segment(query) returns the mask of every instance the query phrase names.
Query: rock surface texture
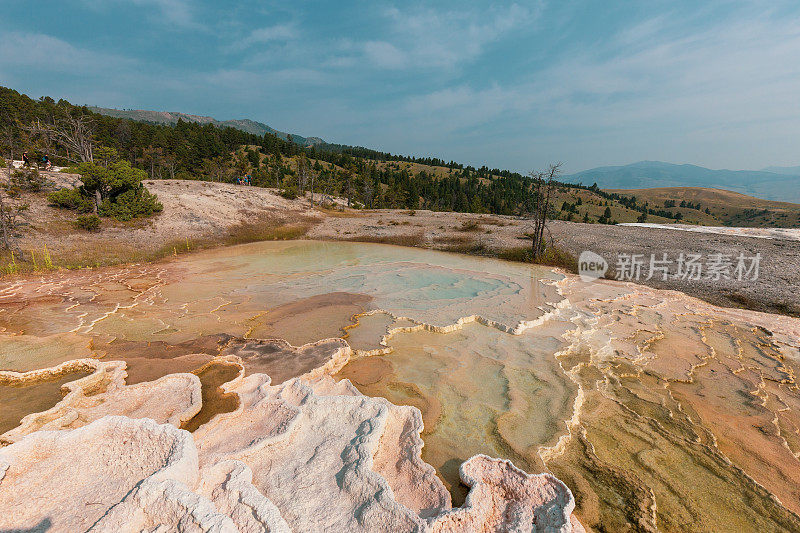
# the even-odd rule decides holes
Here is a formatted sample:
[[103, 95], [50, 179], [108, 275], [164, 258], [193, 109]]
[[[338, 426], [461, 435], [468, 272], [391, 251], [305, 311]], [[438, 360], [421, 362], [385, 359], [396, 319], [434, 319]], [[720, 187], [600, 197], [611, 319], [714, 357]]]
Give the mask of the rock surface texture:
[[222, 388], [239, 396], [241, 402], [235, 411], [219, 414], [192, 434], [175, 427], [199, 410], [200, 381], [193, 374], [173, 374], [155, 381], [124, 386], [124, 362], [94, 362], [95, 373], [69, 384], [65, 398], [47, 412], [27, 416], [22, 425], [2, 436], [8, 445], [0, 450], [0, 530], [95, 531], [529, 531], [584, 531], [571, 514], [576, 504], [568, 487], [550, 475], [528, 475], [507, 462], [477, 455], [462, 465], [462, 480], [473, 488], [463, 509], [451, 509], [450, 496], [432, 468], [420, 459], [422, 418], [415, 407], [396, 406], [383, 399], [363, 396], [346, 380], [336, 382], [330, 376], [295, 378], [273, 386], [267, 374], [240, 375]]
[[508, 531], [800, 531], [800, 319], [720, 307], [678, 293], [607, 280], [589, 282], [540, 267], [408, 248], [351, 243], [276, 241], [209, 250], [154, 264], [55, 273], [0, 282], [0, 531], [166, 531]]

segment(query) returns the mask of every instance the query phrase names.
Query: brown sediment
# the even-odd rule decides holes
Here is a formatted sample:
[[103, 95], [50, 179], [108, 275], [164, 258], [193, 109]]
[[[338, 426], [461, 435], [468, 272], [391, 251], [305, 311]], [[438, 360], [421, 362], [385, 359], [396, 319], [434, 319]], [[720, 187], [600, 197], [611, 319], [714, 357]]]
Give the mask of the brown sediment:
[[64, 397], [63, 385], [90, 375], [90, 371], [68, 372], [51, 375], [22, 383], [16, 383], [12, 380], [0, 376], [0, 430], [0, 435], [18, 426], [23, 418], [30, 414], [46, 411], [56, 405]]
[[281, 339], [231, 339], [222, 351], [222, 355], [235, 355], [241, 359], [248, 375], [255, 373], [264, 373], [270, 376], [273, 384], [278, 384], [294, 377], [298, 377], [323, 366], [337, 356], [347, 346], [344, 340], [334, 338], [320, 341], [296, 347]]
[[422, 434], [424, 435], [435, 430], [442, 414], [442, 406], [436, 397], [422, 390], [417, 384], [397, 381], [391, 358], [383, 356], [372, 356], [353, 359], [338, 373], [334, 377], [338, 379], [348, 379], [365, 395], [373, 397], [382, 397], [397, 405], [408, 405], [418, 408], [422, 414], [423, 422]]
[[[70, 332], [66, 332], [42, 337], [14, 334], [9, 335], [0, 333], [0, 370], [6, 370], [18, 372], [25, 372], [58, 365], [67, 361], [94, 357], [90, 341], [83, 336]], [[57, 351], [54, 346], [58, 347]]]
[[239, 374], [241, 369], [239, 365], [228, 362], [212, 361], [192, 373], [199, 377], [201, 383], [202, 405], [201, 410], [192, 418], [181, 425], [181, 429], [193, 432], [219, 414], [234, 411], [239, 405], [239, 399], [237, 394], [224, 392], [221, 386], [236, 378]]
[[344, 379], [348, 379], [360, 388], [376, 384], [389, 376], [393, 371], [393, 366], [389, 359], [378, 356], [354, 359], [337, 375], [337, 378]]
[[173, 373], [190, 372], [213, 360], [213, 356], [206, 354], [191, 354], [168, 359], [143, 357], [123, 359], [126, 363], [128, 376], [125, 382], [130, 385], [155, 380], [159, 378]]
[[594, 391], [586, 395], [581, 418], [585, 438], [573, 439], [565, 453], [549, 461], [548, 466], [557, 475], [571, 485], [578, 498], [578, 515], [587, 526], [611, 530], [625, 530], [631, 524], [646, 524], [649, 530], [682, 531], [751, 531], [796, 530], [800, 524], [796, 515], [787, 510], [764, 489], [749, 479], [714, 448], [673, 434], [667, 416], [660, 416], [657, 420], [643, 417]]
[[631, 473], [600, 461], [593, 452], [591, 445], [582, 434], [578, 433], [568, 443], [562, 455], [555, 460], [548, 462], [548, 466], [553, 473], [571, 488], [576, 500], [576, 513], [587, 530], [615, 532], [630, 531], [653, 533], [659, 531], [655, 514], [655, 497], [651, 490]]
[[193, 371], [221, 355], [233, 355], [241, 358], [248, 375], [256, 372], [268, 373], [276, 384], [291, 378], [300, 376], [323, 366], [339, 353], [346, 344], [340, 339], [328, 339], [296, 347], [282, 339], [244, 339], [225, 334], [204, 335], [199, 338], [172, 344], [162, 341], [132, 341], [116, 339], [106, 344], [95, 343], [95, 350], [103, 355], [103, 360], [120, 360], [126, 362], [127, 384], [134, 384], [157, 379], [168, 374]]
[[172, 344], [164, 341], [133, 341], [122, 339], [115, 339], [105, 344], [94, 343], [95, 350], [104, 354], [106, 359], [125, 360], [132, 358], [163, 359], [171, 359], [191, 354], [204, 353], [212, 355], [218, 355], [223, 347], [230, 339], [230, 335], [207, 335], [186, 341]]
[[244, 337], [265, 339], [270, 338], [281, 338], [294, 345], [299, 345], [326, 338], [341, 337], [347, 327], [354, 322], [354, 316], [365, 311], [373, 298], [365, 295], [345, 292], [332, 292], [297, 300], [268, 310], [248, 320], [249, 329]]
[[105, 345], [94, 345], [97, 351], [104, 354], [103, 360], [118, 360], [125, 361], [127, 374], [126, 383], [130, 385], [147, 381], [151, 381], [172, 373], [190, 372], [208, 363], [214, 356], [218, 355], [230, 337], [226, 335], [207, 335], [189, 341], [173, 344], [162, 341], [130, 341], [117, 339]]

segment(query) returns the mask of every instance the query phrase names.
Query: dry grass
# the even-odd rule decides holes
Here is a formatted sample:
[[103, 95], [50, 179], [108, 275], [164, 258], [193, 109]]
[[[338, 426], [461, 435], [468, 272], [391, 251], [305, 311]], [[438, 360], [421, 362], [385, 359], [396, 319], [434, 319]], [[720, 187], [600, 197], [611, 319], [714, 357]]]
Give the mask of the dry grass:
[[44, 272], [57, 269], [58, 267], [54, 262], [50, 252], [45, 244], [41, 249], [36, 250], [32, 249], [30, 250], [14, 251], [0, 250], [0, 277], [7, 275], [11, 275], [21, 273]]
[[378, 236], [362, 235], [346, 239], [344, 240], [355, 242], [365, 242], [397, 245], [401, 246], [418, 247], [425, 247], [426, 242], [423, 231], [417, 233], [411, 234], [384, 236]]
[[476, 239], [472, 236], [462, 235], [443, 235], [435, 238], [433, 242], [433, 248], [440, 250], [457, 253], [461, 253], [471, 255], [489, 255], [489, 251], [481, 241]]
[[458, 228], [458, 231], [467, 232], [476, 232], [481, 229], [481, 225], [475, 220], [468, 220], [463, 222], [461, 226]]
[[203, 249], [268, 240], [289, 240], [304, 237], [315, 220], [308, 217], [297, 218], [291, 221], [267, 217], [263, 217], [253, 222], [242, 223], [231, 228], [221, 237], [212, 235], [198, 239], [177, 239], [165, 242], [153, 247], [136, 247], [124, 242], [115, 241], [113, 237], [89, 239], [81, 243], [79, 247], [56, 254], [49, 251], [46, 246], [39, 250], [24, 250], [22, 254], [7, 252], [0, 253], [0, 277], [24, 273], [44, 272], [50, 270], [92, 268], [130, 263], [144, 263]]
[[480, 222], [483, 224], [492, 225], [500, 227], [511, 225], [511, 223], [507, 221], [501, 219], [489, 217], [487, 218], [481, 218]]
[[255, 223], [242, 223], [229, 229], [227, 234], [222, 241], [227, 245], [241, 244], [260, 241], [275, 240], [288, 240], [297, 239], [305, 235], [311, 227], [311, 223], [306, 221], [292, 222], [263, 220]]
[[360, 212], [352, 210], [348, 211], [337, 205], [327, 205], [315, 204], [314, 209], [324, 214], [328, 217], [341, 218], [351, 218], [362, 217], [365, 215]]
[[[577, 273], [578, 267], [577, 259], [568, 251], [555, 245], [548, 245], [542, 255], [534, 262], [538, 264], [560, 268], [573, 273]], [[505, 260], [529, 263], [534, 263], [532, 251], [530, 247], [515, 247], [501, 251], [496, 256]]]

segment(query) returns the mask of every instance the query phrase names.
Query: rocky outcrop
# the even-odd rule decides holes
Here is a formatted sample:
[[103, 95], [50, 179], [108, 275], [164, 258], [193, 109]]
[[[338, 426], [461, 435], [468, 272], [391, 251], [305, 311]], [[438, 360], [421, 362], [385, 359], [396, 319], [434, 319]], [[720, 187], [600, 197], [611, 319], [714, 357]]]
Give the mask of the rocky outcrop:
[[[383, 399], [363, 396], [346, 380], [336, 381], [327, 376], [314, 379], [293, 379], [273, 387], [265, 374], [240, 375], [222, 388], [240, 397], [236, 411], [219, 414], [191, 434], [172, 425], [194, 409], [170, 415], [164, 411], [165, 397], [180, 399], [180, 388], [186, 389], [190, 400], [200, 391], [196, 375], [176, 374], [154, 381], [127, 387], [109, 379], [105, 391], [88, 395], [89, 378], [70, 384], [71, 391], [49, 416], [17, 428], [12, 444], [0, 450], [0, 529], [48, 528], [53, 531], [93, 530], [284, 531], [446, 531], [507, 530], [582, 531], [571, 515], [575, 504], [570, 491], [550, 475], [529, 476], [506, 461], [477, 456], [462, 465], [462, 480], [473, 487], [465, 507], [451, 510], [449, 494], [431, 466], [420, 460], [422, 420], [417, 408], [394, 405]], [[76, 428], [63, 431], [25, 431], [50, 428]], [[173, 423], [157, 424], [149, 415]], [[111, 412], [128, 415], [96, 418]], [[177, 402], [194, 406], [194, 400]]]
[[43, 412], [29, 414], [23, 418], [20, 425], [0, 436], [0, 444], [11, 443], [34, 431], [78, 428], [108, 415], [123, 415], [133, 418], [148, 418], [160, 423], [170, 423], [177, 426], [195, 416], [201, 410], [201, 383], [196, 375], [185, 373], [167, 375], [155, 381], [132, 385], [125, 385], [125, 363], [118, 361], [105, 362], [94, 359], [85, 359], [63, 363], [57, 367], [22, 373], [0, 371], [0, 378], [12, 383], [32, 382], [70, 370], [95, 370], [91, 375], [69, 383], [64, 386], [67, 392], [64, 398], [52, 408]]
[[[29, 530], [36, 528], [53, 531], [85, 531], [98, 525], [98, 521], [105, 520], [110, 509], [124, 501], [131, 501], [158, 484], [195, 484], [198, 473], [197, 453], [190, 434], [168, 424], [160, 425], [149, 419], [134, 420], [126, 417], [109, 416], [73, 431], [38, 431], [0, 451], [0, 529]], [[143, 498], [139, 501], [145, 507], [154, 502]], [[177, 498], [176, 490], [169, 496]]]
[[565, 484], [549, 474], [530, 475], [517, 468], [509, 460], [495, 459], [482, 455], [476, 455], [461, 465], [460, 472], [463, 481], [472, 488], [463, 507], [441, 515], [431, 521], [432, 531], [438, 533], [464, 531], [492, 531], [527, 532], [531, 531], [562, 532], [584, 532], [583, 528], [572, 514], [575, 504], [572, 494]]

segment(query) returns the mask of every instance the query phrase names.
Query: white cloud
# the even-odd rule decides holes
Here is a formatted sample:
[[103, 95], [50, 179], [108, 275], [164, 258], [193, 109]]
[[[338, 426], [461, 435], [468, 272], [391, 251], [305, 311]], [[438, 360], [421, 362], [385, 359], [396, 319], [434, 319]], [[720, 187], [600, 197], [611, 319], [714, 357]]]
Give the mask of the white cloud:
[[194, 27], [198, 26], [193, 15], [193, 9], [188, 0], [130, 0], [134, 3], [145, 7], [149, 5], [159, 9], [166, 22], [178, 25], [184, 27]]
[[298, 30], [294, 24], [289, 23], [285, 24], [280, 24], [259, 28], [254, 30], [247, 36], [233, 43], [228, 50], [236, 51], [243, 50], [256, 45], [274, 42], [281, 42], [290, 41], [296, 39], [298, 35]]
[[26, 70], [32, 68], [42, 71], [49, 72], [53, 71], [79, 74], [83, 73], [124, 69], [132, 67], [137, 63], [133, 60], [116, 55], [76, 47], [60, 39], [42, 33], [8, 32], [0, 40], [0, 66]]
[[572, 50], [522, 81], [481, 88], [462, 82], [455, 86], [407, 98], [398, 128], [410, 128], [422, 143], [445, 139], [464, 143], [476, 135], [486, 139], [498, 134], [531, 148], [511, 158], [535, 157], [532, 152], [549, 150], [554, 156], [580, 165], [649, 158], [693, 162], [721, 167], [757, 168], [779, 158], [779, 150], [785, 150], [786, 139], [800, 136], [800, 106], [796, 103], [800, 88], [800, 18], [742, 11], [699, 29], [680, 17], [656, 17], [624, 31], [591, 49]]
[[385, 11], [384, 15], [391, 27], [383, 40], [363, 43], [364, 55], [376, 66], [386, 68], [420, 67], [425, 68], [449, 68], [480, 56], [487, 45], [499, 39], [505, 34], [523, 26], [535, 17], [537, 11], [514, 3], [504, 8], [492, 8], [488, 10], [475, 10], [443, 11], [430, 8], [418, 9], [393, 7]]
[[249, 41], [253, 43], [262, 43], [277, 40], [286, 40], [295, 38], [297, 33], [294, 25], [286, 24], [280, 24], [278, 25], [266, 27], [255, 30], [249, 35]]
[[383, 41], [369, 41], [364, 44], [364, 52], [366, 56], [371, 62], [380, 67], [387, 68], [401, 68], [407, 66], [409, 58], [408, 55], [390, 43]]
[[[126, 3], [140, 7], [149, 18], [164, 25], [186, 29], [199, 29], [204, 27], [196, 20], [194, 15], [196, 8], [191, 2], [191, 0], [83, 0], [83, 3], [95, 9], [101, 9], [109, 7], [109, 3], [114, 2], [121, 4]], [[150, 9], [157, 11], [153, 13]]]

